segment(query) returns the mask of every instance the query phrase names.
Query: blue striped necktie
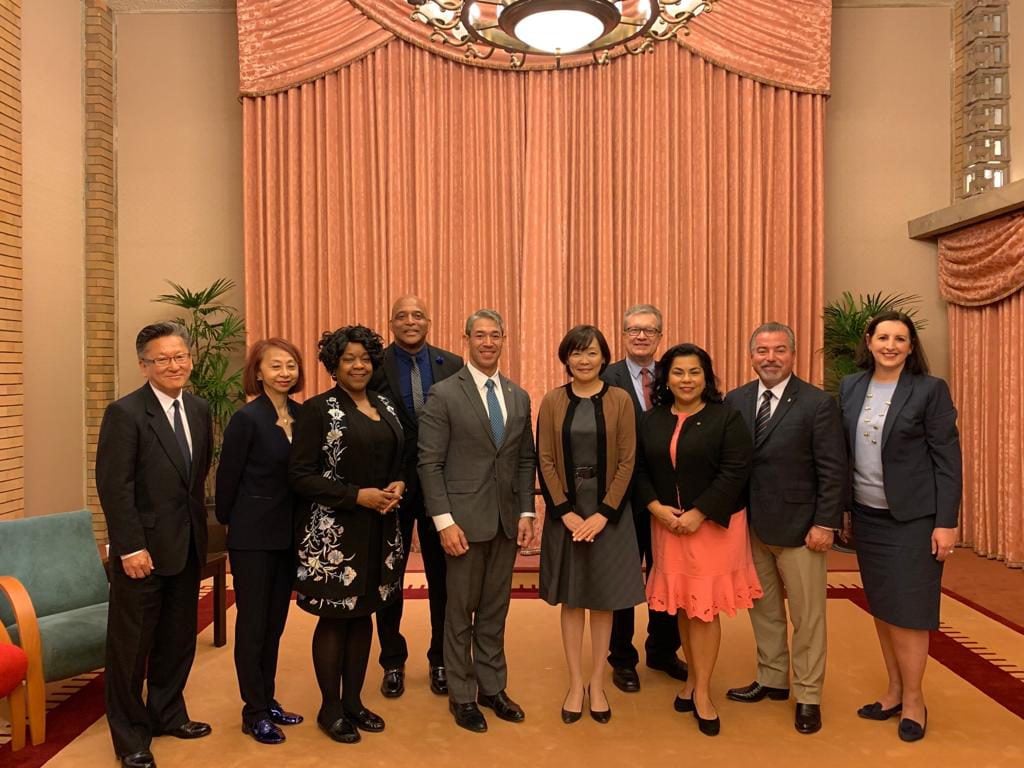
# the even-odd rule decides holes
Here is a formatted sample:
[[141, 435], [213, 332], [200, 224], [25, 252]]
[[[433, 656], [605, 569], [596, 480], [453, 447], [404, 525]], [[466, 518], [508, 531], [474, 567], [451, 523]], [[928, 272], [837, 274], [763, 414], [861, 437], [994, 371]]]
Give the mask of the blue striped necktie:
[[503, 441], [505, 430], [505, 425], [500, 406], [495, 390], [495, 384], [493, 380], [489, 379], [484, 383], [487, 390], [486, 398], [488, 414], [492, 436], [496, 445], [500, 445]]

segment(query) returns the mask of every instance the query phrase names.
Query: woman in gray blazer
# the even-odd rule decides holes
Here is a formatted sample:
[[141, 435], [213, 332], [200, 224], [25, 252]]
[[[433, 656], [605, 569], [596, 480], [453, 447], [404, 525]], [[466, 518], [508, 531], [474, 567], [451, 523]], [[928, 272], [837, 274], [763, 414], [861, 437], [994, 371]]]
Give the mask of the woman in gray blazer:
[[859, 717], [883, 721], [902, 713], [898, 733], [905, 742], [924, 738], [928, 718], [921, 685], [928, 655], [929, 631], [938, 628], [943, 563], [954, 551], [962, 486], [961, 454], [954, 407], [946, 381], [929, 375], [927, 362], [912, 319], [902, 312], [885, 312], [870, 320], [862, 342], [858, 363], [865, 371], [842, 379], [839, 399], [850, 457], [851, 472], [848, 492], [859, 565], [870, 612], [873, 616], [888, 675], [888, 688], [879, 700], [858, 709]]

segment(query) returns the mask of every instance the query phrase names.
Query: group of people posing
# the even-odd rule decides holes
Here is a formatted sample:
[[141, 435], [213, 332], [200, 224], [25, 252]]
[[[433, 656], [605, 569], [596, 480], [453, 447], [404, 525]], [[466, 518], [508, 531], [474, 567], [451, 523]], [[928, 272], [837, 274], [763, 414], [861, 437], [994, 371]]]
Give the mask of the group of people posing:
[[[430, 606], [429, 687], [447, 700], [456, 725], [478, 733], [488, 730], [483, 707], [505, 721], [522, 722], [526, 712], [508, 693], [504, 633], [517, 550], [534, 539], [536, 478], [545, 504], [540, 565], [540, 598], [559, 607], [568, 682], [560, 718], [571, 725], [586, 711], [600, 724], [613, 714], [605, 683], [607, 659], [615, 686], [629, 694], [641, 689], [633, 632], [634, 606], [647, 602], [646, 665], [682, 682], [673, 706], [711, 737], [722, 727], [710, 688], [721, 639], [719, 614], [748, 608], [757, 644], [757, 680], [725, 694], [740, 703], [795, 698], [794, 727], [803, 734], [819, 731], [826, 652], [826, 552], [851, 518], [863, 581], [888, 675], [887, 688], [857, 714], [879, 722], [899, 716], [899, 738], [920, 740], [928, 725], [922, 686], [930, 629], [937, 629], [943, 561], [953, 553], [961, 491], [961, 462], [955, 410], [945, 382], [931, 375], [912, 319], [895, 311], [872, 318], [863, 336], [859, 372], [843, 380], [839, 402], [793, 374], [796, 341], [789, 326], [769, 322], [754, 330], [748, 346], [756, 379], [724, 395], [709, 355], [697, 344], [676, 344], [656, 359], [664, 325], [658, 308], [643, 304], [625, 310], [622, 329], [626, 358], [614, 363], [601, 330], [585, 324], [569, 329], [556, 351], [569, 380], [543, 397], [534, 423], [529, 395], [498, 371], [507, 331], [497, 311], [478, 309], [464, 324], [467, 360], [427, 343], [431, 317], [422, 299], [407, 295], [393, 304], [388, 347], [372, 329], [357, 324], [322, 334], [318, 357], [336, 385], [300, 405], [290, 398], [304, 387], [302, 355], [287, 339], [267, 338], [251, 346], [244, 373], [245, 391], [254, 398], [234, 415], [225, 432], [216, 481], [216, 517], [225, 524], [237, 606], [235, 660], [243, 705], [242, 730], [263, 744], [282, 743], [285, 727], [303, 721], [274, 698], [277, 656], [293, 589], [300, 608], [317, 616], [311, 653], [322, 700], [316, 723], [333, 740], [349, 744], [386, 724], [361, 702], [376, 614], [384, 697], [403, 695], [408, 648], [401, 631], [403, 578], [414, 525], [418, 531]], [[206, 560], [202, 491], [210, 460], [209, 414], [203, 402], [184, 391], [191, 368], [187, 331], [171, 322], [143, 328], [136, 343], [145, 386], [109, 406], [101, 431], [96, 476], [111, 539], [112, 578], [106, 697], [115, 750], [126, 768], [151, 768], [153, 735], [200, 738], [211, 728], [187, 716], [182, 692], [194, 654], [199, 565]], [[590, 653], [585, 665], [584, 638], [589, 615]]]

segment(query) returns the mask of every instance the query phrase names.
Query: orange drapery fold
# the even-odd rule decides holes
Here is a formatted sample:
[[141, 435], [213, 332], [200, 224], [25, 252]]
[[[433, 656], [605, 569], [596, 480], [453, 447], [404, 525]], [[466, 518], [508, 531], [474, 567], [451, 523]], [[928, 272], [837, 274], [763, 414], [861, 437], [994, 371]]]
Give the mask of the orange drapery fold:
[[607, 67], [516, 73], [467, 67], [398, 40], [327, 76], [272, 96], [244, 99], [246, 318], [251, 339], [278, 334], [296, 341], [308, 360], [308, 393], [328, 386], [324, 370], [315, 371], [315, 341], [323, 330], [358, 321], [387, 334], [388, 308], [395, 297], [411, 291], [427, 298], [433, 315], [432, 342], [460, 352], [463, 319], [476, 308], [491, 306], [504, 313], [510, 334], [502, 369], [537, 398], [564, 379], [555, 352], [562, 334], [576, 322], [594, 322], [606, 332], [617, 356], [622, 353], [618, 331], [626, 305], [653, 302], [666, 313], [663, 348], [685, 339], [707, 346], [725, 387], [751, 378], [745, 341], [754, 327], [767, 319], [791, 323], [798, 336], [798, 374], [821, 381], [823, 273], [823, 96], [770, 87], [716, 67], [679, 46], [662, 46], [651, 56], [618, 58]]
[[[237, 0], [239, 43], [240, 89], [243, 96], [267, 95], [300, 84], [347, 65], [396, 38], [456, 61], [481, 68], [508, 69], [508, 56], [500, 52], [485, 60], [465, 58], [463, 49], [430, 41], [430, 28], [411, 19], [412, 7], [404, 0]], [[830, 81], [831, 0], [722, 0], [713, 10], [690, 23], [691, 34], [677, 36], [678, 43], [720, 67], [763, 83], [807, 93], [828, 93]], [[549, 57], [527, 56], [524, 70], [563, 68], [593, 65], [592, 55], [564, 56], [560, 63]]]
[[982, 555], [1003, 560], [1010, 566], [1024, 566], [1024, 514], [1019, 503], [1024, 496], [1024, 289], [1024, 214], [1012, 214], [959, 230], [939, 238], [939, 273], [941, 294], [949, 302], [950, 354], [957, 363], [953, 368], [951, 386], [958, 408], [964, 458], [964, 494], [961, 529], [963, 541]]

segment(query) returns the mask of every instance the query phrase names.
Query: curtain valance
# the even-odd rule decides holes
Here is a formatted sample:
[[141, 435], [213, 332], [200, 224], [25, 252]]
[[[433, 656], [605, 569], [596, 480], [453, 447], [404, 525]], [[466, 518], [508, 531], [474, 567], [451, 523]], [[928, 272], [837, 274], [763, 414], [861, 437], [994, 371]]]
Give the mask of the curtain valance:
[[[240, 88], [242, 96], [261, 96], [290, 88], [346, 66], [397, 38], [432, 52], [472, 66], [507, 70], [507, 59], [498, 55], [486, 60], [466, 60], [461, 50], [431, 42], [427, 27], [410, 19], [411, 7], [403, 0], [237, 0], [239, 44]], [[830, 68], [831, 0], [790, 0], [784, 4], [765, 0], [721, 0], [714, 12], [703, 15], [692, 24], [692, 32], [678, 43], [721, 68], [764, 83], [801, 92], [828, 93]], [[551, 58], [529, 57], [523, 69], [551, 69], [556, 65]], [[562, 68], [592, 64], [591, 56], [562, 57]]]
[[1024, 287], [1024, 213], [1015, 213], [959, 230], [939, 238], [938, 265], [941, 295], [946, 301], [963, 306], [980, 306], [994, 303], [1009, 296]]

